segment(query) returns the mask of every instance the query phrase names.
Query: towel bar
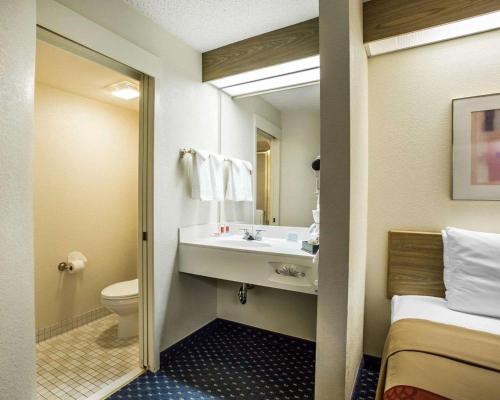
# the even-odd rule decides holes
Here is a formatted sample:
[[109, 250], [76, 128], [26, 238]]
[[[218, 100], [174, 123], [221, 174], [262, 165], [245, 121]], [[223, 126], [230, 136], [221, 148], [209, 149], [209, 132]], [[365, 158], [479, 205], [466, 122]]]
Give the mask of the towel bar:
[[188, 153], [193, 155], [197, 152], [194, 149], [190, 148], [181, 148], [180, 151], [180, 156], [181, 158], [185, 156]]
[[[195, 155], [196, 154], [196, 150], [192, 148], [181, 148], [179, 152], [180, 153], [180, 157], [182, 158], [187, 154]], [[231, 159], [226, 157], [225, 156], [224, 161], [230, 161]], [[250, 174], [253, 174], [253, 171], [250, 171]]]

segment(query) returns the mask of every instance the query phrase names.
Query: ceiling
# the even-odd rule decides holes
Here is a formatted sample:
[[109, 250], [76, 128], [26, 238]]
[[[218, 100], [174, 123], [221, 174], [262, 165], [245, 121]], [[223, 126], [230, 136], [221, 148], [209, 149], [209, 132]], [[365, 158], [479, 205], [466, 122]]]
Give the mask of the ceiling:
[[197, 50], [203, 52], [217, 48], [227, 44], [241, 40], [313, 18], [319, 16], [319, 0], [123, 0], [138, 11], [158, 24]]
[[37, 39], [36, 64], [36, 81], [63, 90], [110, 104], [134, 110], [139, 110], [139, 99], [125, 100], [112, 96], [106, 88], [112, 84], [126, 80], [130, 82], [138, 84], [136, 80], [101, 65], [49, 44]]
[[274, 92], [262, 95], [260, 97], [282, 112], [304, 111], [313, 112], [320, 112], [320, 87], [319, 83], [314, 85], [308, 86]]

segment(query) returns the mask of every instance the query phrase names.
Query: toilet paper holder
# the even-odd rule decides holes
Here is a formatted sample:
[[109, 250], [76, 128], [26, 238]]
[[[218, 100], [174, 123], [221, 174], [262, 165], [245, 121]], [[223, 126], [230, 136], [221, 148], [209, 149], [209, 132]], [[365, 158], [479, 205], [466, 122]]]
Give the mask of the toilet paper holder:
[[58, 270], [62, 272], [70, 269], [72, 267], [68, 264], [70, 263], [64, 262], [62, 262], [58, 264]]
[[[72, 252], [68, 254], [68, 260], [58, 263], [58, 270], [62, 272], [67, 271], [71, 274], [77, 272], [85, 267], [85, 263], [87, 262], [87, 258], [83, 254], [79, 252]], [[82, 262], [84, 263], [81, 267], [77, 265]]]

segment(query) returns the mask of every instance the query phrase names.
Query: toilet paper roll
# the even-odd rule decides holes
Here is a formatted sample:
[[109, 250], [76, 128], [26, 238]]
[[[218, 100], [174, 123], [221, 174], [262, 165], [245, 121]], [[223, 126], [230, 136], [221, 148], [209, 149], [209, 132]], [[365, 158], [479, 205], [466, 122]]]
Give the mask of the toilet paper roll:
[[83, 260], [74, 260], [68, 263], [68, 273], [70, 274], [74, 274], [78, 273], [84, 269], [85, 267], [85, 261]]

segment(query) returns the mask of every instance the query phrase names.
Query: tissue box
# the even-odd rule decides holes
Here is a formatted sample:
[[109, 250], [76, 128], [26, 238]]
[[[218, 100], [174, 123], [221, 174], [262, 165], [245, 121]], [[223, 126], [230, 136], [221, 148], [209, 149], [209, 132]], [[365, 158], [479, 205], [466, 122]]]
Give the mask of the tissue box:
[[319, 245], [313, 245], [311, 244], [307, 241], [302, 241], [302, 250], [303, 250], [311, 254], [316, 254], [319, 249]]

